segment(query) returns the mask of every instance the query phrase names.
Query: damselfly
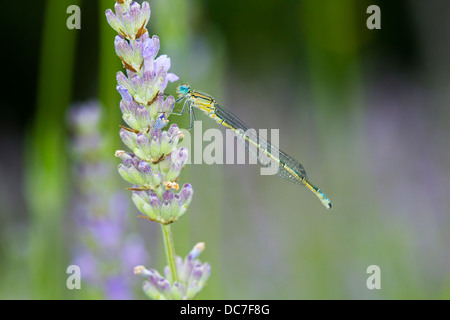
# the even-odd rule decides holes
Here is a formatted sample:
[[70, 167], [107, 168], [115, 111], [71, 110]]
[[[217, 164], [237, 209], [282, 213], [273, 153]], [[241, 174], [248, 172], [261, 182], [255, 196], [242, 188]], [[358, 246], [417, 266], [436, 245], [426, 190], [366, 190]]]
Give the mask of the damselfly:
[[269, 142], [252, 130], [233, 114], [219, 106], [215, 99], [205, 94], [192, 90], [188, 85], [180, 85], [177, 91], [181, 97], [175, 101], [179, 102], [185, 99], [181, 112], [174, 114], [182, 115], [187, 107], [189, 108], [190, 118], [190, 130], [195, 120], [194, 108], [198, 108], [218, 123], [234, 131], [244, 144], [247, 151], [257, 158], [258, 162], [262, 165], [266, 165], [257, 154], [263, 155], [278, 165], [277, 175], [291, 183], [304, 185], [315, 194], [326, 208], [331, 209], [332, 205], [331, 202], [322, 191], [307, 180], [305, 169], [300, 163], [290, 156], [269, 143]]

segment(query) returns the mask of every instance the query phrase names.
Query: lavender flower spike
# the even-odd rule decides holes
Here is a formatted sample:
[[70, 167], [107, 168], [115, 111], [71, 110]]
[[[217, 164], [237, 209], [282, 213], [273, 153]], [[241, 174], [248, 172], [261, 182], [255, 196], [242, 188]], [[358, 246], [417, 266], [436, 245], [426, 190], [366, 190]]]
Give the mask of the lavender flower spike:
[[201, 244], [197, 245], [183, 264], [181, 258], [175, 255], [170, 224], [175, 222], [185, 214], [192, 199], [193, 191], [191, 184], [185, 184], [180, 191], [177, 181], [188, 159], [188, 149], [177, 147], [183, 136], [177, 125], [173, 124], [167, 128], [169, 117], [176, 101], [174, 97], [163, 95], [167, 84], [178, 80], [178, 76], [169, 72], [171, 61], [167, 55], [158, 55], [160, 44], [158, 36], [150, 36], [146, 28], [150, 15], [150, 6], [146, 1], [141, 4], [130, 0], [120, 0], [115, 3], [115, 13], [111, 10], [105, 11], [107, 21], [118, 34], [114, 42], [116, 52], [127, 72], [120, 72], [116, 74], [118, 92], [122, 98], [120, 105], [123, 119], [127, 126], [120, 129], [120, 136], [124, 144], [129, 148], [131, 152], [117, 151], [115, 155], [123, 161], [118, 167], [118, 172], [123, 179], [131, 184], [132, 200], [137, 208], [147, 219], [160, 223], [162, 227], [168, 264], [168, 274], [163, 278], [156, 270], [148, 270], [141, 266], [135, 268], [135, 272], [145, 276], [147, 280], [142, 288], [151, 299], [192, 299], [203, 286], [210, 273], [209, 263], [203, 264], [196, 259], [205, 246]]
[[[151, 191], [161, 196], [166, 188], [178, 189], [177, 180], [188, 158], [188, 152], [186, 148], [176, 149], [182, 135], [176, 125], [171, 125], [167, 131], [161, 131], [169, 122], [168, 118], [175, 102], [172, 96], [164, 98], [163, 92], [167, 83], [178, 79], [175, 75], [168, 73], [171, 65], [170, 58], [164, 55], [157, 57], [159, 47], [159, 40], [157, 36], [150, 37], [145, 27], [150, 15], [150, 7], [145, 1], [141, 7], [137, 3], [129, 1], [123, 1], [115, 6], [116, 16], [109, 9], [106, 13], [108, 21], [119, 34], [115, 39], [116, 52], [121, 59], [127, 71], [127, 76], [120, 71], [117, 75], [117, 90], [122, 98], [120, 107], [123, 114], [123, 119], [129, 127], [120, 130], [120, 136], [123, 142], [139, 160], [135, 164], [125, 163], [119, 165], [118, 170], [123, 179], [132, 184], [134, 189], [139, 189], [146, 192]], [[145, 215], [159, 223], [166, 224], [172, 223], [184, 214], [188, 204], [181, 195], [166, 201], [161, 200], [161, 207], [155, 207], [148, 201], [150, 194], [144, 197], [133, 197], [133, 201], [138, 209]]]
[[141, 265], [134, 268], [135, 274], [139, 275], [146, 279], [143, 286], [144, 291], [150, 298], [158, 300], [177, 299], [189, 300], [194, 298], [197, 293], [203, 288], [209, 278], [211, 269], [209, 263], [203, 263], [197, 259], [200, 253], [204, 250], [205, 246], [204, 243], [198, 243], [184, 259], [177, 257], [179, 262], [179, 266], [177, 270], [180, 281], [172, 282], [168, 266], [166, 266], [165, 271], [166, 278], [160, 277], [156, 270], [151, 269], [149, 270]]

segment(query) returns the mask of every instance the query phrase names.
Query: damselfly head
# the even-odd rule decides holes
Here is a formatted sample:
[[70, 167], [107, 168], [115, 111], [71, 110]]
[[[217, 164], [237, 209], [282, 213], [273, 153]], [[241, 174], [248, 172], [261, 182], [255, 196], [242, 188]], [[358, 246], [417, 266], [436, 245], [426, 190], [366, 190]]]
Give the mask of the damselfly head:
[[187, 85], [181, 85], [177, 88], [177, 92], [181, 95], [185, 95], [190, 91], [190, 87]]

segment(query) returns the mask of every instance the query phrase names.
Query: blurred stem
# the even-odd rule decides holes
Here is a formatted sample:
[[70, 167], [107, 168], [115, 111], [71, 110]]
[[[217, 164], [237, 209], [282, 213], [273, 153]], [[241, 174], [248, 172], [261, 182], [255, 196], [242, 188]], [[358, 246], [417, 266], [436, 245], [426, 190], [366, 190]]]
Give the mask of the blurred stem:
[[[315, 111], [319, 120], [319, 134], [327, 133], [331, 128], [329, 123], [333, 124], [337, 114], [349, 114], [353, 105], [351, 99], [354, 88], [359, 82], [359, 53], [361, 49], [361, 41], [358, 31], [358, 24], [357, 13], [359, 8], [358, 1], [354, 0], [344, 1], [327, 0], [323, 2], [311, 0], [301, 0], [299, 7], [299, 19], [305, 32], [307, 60], [306, 64], [309, 68], [311, 87], [314, 97]], [[317, 21], [322, 21], [318, 25]], [[324, 6], [328, 9], [323, 10]]]
[[[69, 30], [66, 26], [66, 20], [69, 16], [66, 12], [69, 3], [58, 0], [47, 0], [46, 5], [41, 49], [36, 112], [32, 129], [28, 132], [25, 150], [25, 175], [26, 197], [31, 217], [30, 238], [30, 266], [32, 294], [34, 298], [45, 299], [61, 299], [66, 291], [65, 271], [67, 267], [64, 262], [63, 231], [63, 216], [67, 209], [66, 203], [67, 187], [65, 133], [65, 111], [70, 102], [74, 64], [76, 36], [79, 30]], [[79, 1], [73, 0], [70, 5], [79, 5]]]
[[175, 259], [175, 253], [172, 234], [170, 225], [162, 225], [163, 236], [164, 240], [166, 254], [168, 265], [169, 265], [172, 277], [172, 283], [178, 281], [178, 276], [176, 268]]

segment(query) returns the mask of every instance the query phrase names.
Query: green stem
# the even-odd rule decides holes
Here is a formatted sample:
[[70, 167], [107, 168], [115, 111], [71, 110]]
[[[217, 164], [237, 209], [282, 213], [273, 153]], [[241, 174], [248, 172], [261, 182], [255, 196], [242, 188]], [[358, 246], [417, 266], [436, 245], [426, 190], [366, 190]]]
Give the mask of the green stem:
[[178, 276], [176, 268], [175, 259], [175, 253], [172, 234], [170, 225], [162, 225], [163, 236], [164, 240], [166, 254], [168, 265], [169, 265], [172, 277], [172, 283], [176, 281], [178, 281]]

